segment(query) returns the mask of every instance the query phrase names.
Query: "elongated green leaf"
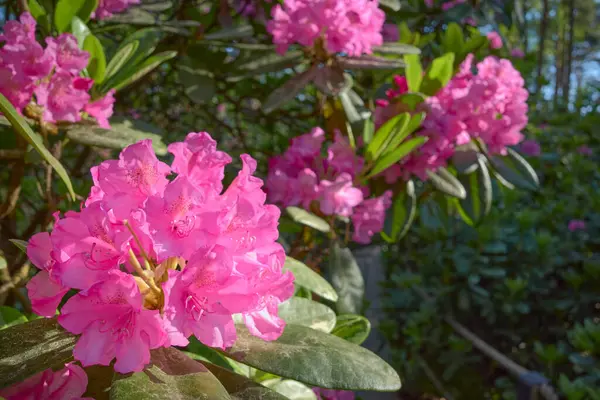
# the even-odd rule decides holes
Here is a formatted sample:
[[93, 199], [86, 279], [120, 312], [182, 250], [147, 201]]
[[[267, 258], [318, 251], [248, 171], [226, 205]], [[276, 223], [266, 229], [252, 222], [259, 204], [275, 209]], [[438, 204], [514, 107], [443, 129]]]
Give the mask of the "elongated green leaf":
[[354, 104], [351, 100], [349, 95], [345, 92], [339, 94], [339, 98], [341, 102], [343, 108], [348, 122], [351, 124], [361, 121], [363, 119], [356, 108]]
[[370, 69], [376, 70], [379, 69], [395, 69], [405, 67], [405, 61], [398, 59], [393, 59], [385, 58], [369, 55], [364, 55], [359, 57], [343, 57], [338, 60], [338, 64], [341, 68], [353, 70]]
[[89, 52], [90, 58], [88, 63], [87, 70], [90, 76], [94, 81], [95, 84], [99, 84], [104, 80], [106, 72], [106, 61], [104, 51], [101, 43], [94, 35], [90, 34], [84, 39], [83, 49]]
[[421, 92], [431, 96], [435, 95], [438, 91], [448, 83], [452, 77], [454, 72], [454, 61], [455, 57], [454, 53], [448, 53], [440, 57], [434, 59], [425, 76], [425, 78], [421, 86]]
[[43, 7], [37, 0], [28, 0], [27, 2], [28, 8], [34, 19], [38, 20], [41, 17], [47, 14], [46, 10]]
[[311, 300], [298, 297], [293, 297], [279, 305], [279, 317], [283, 319], [286, 323], [305, 326], [328, 333], [332, 330], [336, 323], [336, 316], [334, 311], [328, 307], [324, 305]]
[[193, 360], [174, 347], [151, 350], [151, 364], [144, 371], [126, 375], [116, 374], [111, 387], [110, 394], [110, 400], [168, 399], [186, 399], [227, 400], [231, 398], [227, 391], [215, 376], [202, 364]]
[[[15, 325], [27, 322], [27, 318], [20, 312], [16, 309], [6, 306], [0, 306], [0, 330], [5, 329], [14, 325]], [[335, 320], [335, 313], [334, 315], [334, 322]]]
[[113, 87], [116, 90], [120, 90], [128, 86], [144, 76], [159, 66], [159, 65], [168, 60], [171, 59], [177, 55], [177, 51], [167, 51], [158, 53], [150, 57], [142, 63], [138, 67], [136, 72], [135, 72], [122, 81], [121, 81]]
[[111, 59], [108, 64], [105, 71], [105, 75], [106, 79], [110, 78], [116, 74], [128, 61], [135, 52], [139, 45], [139, 41], [135, 40], [128, 43], [123, 47], [118, 50]]
[[394, 11], [399, 11], [401, 7], [401, 3], [400, 0], [380, 0], [379, 3], [380, 4], [385, 7], [389, 8]]
[[375, 129], [375, 125], [372, 119], [367, 117], [364, 121], [363, 130], [363, 141], [365, 145], [369, 145], [372, 140], [374, 135]]
[[377, 159], [382, 158], [397, 150], [398, 146], [413, 132], [408, 129], [412, 119], [409, 113], [403, 113], [404, 117], [394, 129], [392, 133], [383, 145], [380, 155], [375, 158]]
[[217, 32], [205, 35], [204, 38], [206, 40], [230, 40], [244, 38], [249, 37], [253, 35], [253, 29], [251, 25], [239, 25], [241, 26], [236, 26], [225, 28]]
[[497, 177], [502, 184], [509, 188], [514, 189], [515, 187], [528, 190], [537, 190], [539, 187], [539, 180], [535, 171], [524, 158], [515, 151], [509, 148], [507, 148], [508, 153], [506, 157], [494, 156], [490, 157], [491, 164]]
[[406, 129], [407, 129], [408, 134], [411, 134], [417, 130], [421, 125], [426, 116], [426, 113], [422, 112], [420, 112], [412, 115], [409, 123]]
[[338, 295], [331, 285], [321, 276], [303, 263], [290, 257], [286, 257], [284, 268], [284, 270], [290, 270], [294, 275], [295, 279], [295, 283], [309, 290], [326, 299], [334, 302], [338, 300]]
[[83, 21], [86, 22], [90, 19], [91, 15], [96, 9], [98, 7], [99, 1], [100, 0], [84, 0], [83, 4], [82, 5], [77, 12], [77, 16]]
[[298, 207], [291, 206], [286, 208], [287, 212], [293, 220], [299, 223], [313, 228], [318, 230], [322, 232], [329, 232], [330, 228], [329, 224], [321, 218], [303, 209]]
[[151, 139], [154, 150], [157, 154], [162, 155], [167, 154], [167, 147], [162, 141], [162, 135], [141, 130], [136, 128], [137, 122], [125, 120], [122, 122], [112, 122], [110, 130], [97, 127], [85, 126], [75, 126], [67, 130], [67, 137], [76, 142], [87, 145], [113, 149], [122, 149], [143, 139]]
[[404, 56], [404, 60], [406, 65], [406, 75], [408, 87], [411, 92], [419, 92], [419, 91], [423, 77], [423, 73], [419, 55], [412, 54], [408, 54]]
[[265, 113], [269, 113], [295, 98], [317, 75], [318, 71], [318, 66], [313, 66], [305, 71], [292, 77], [281, 86], [273, 91], [264, 102], [262, 107]]
[[203, 104], [211, 100], [216, 93], [216, 82], [214, 77], [208, 71], [196, 70], [189, 67], [180, 67], [179, 72], [179, 77], [185, 88], [186, 95], [193, 101], [198, 104]]
[[286, 397], [264, 386], [238, 374], [210, 363], [204, 362], [203, 364], [220, 382], [225, 388], [231, 397], [232, 399], [241, 400], [285, 400]]
[[402, 113], [386, 121], [375, 133], [373, 138], [365, 150], [367, 160], [371, 161], [376, 160], [379, 155], [382, 154], [385, 149], [385, 144], [389, 142], [397, 132], [407, 125], [409, 118], [409, 113]]
[[12, 104], [8, 101], [4, 95], [0, 94], [0, 110], [19, 134], [41, 155], [43, 159], [47, 161], [58, 174], [65, 184], [69, 193], [74, 200], [75, 198], [75, 194], [69, 177], [67, 172], [62, 165], [46, 148], [43, 143], [41, 136], [38, 133], [34, 133], [23, 117], [18, 114]]
[[421, 136], [409, 140], [402, 144], [397, 148], [387, 153], [378, 159], [372, 171], [368, 174], [366, 178], [369, 178], [378, 174], [384, 171], [401, 160], [413, 151], [423, 145], [429, 138]]
[[28, 243], [26, 241], [15, 239], [10, 239], [8, 240], [12, 243], [24, 253], [26, 254], [27, 248]]
[[275, 378], [261, 382], [266, 386], [290, 400], [317, 400], [316, 394], [314, 393], [312, 389], [301, 383], [293, 380]]
[[249, 367], [239, 363], [227, 357], [222, 353], [201, 343], [193, 336], [189, 338], [190, 343], [186, 347], [184, 353], [191, 358], [197, 360], [210, 363], [244, 376], [249, 376]]
[[71, 26], [71, 31], [76, 38], [78, 42], [78, 46], [83, 49], [84, 42], [86, 37], [91, 34], [91, 32], [85, 22], [79, 18], [75, 16], [70, 22]]
[[442, 44], [446, 52], [459, 53], [463, 51], [464, 43], [464, 37], [462, 29], [458, 24], [453, 22], [449, 24], [444, 35], [442, 39]]
[[66, 331], [58, 325], [56, 319], [39, 319], [9, 327], [0, 331], [0, 389], [22, 381], [35, 374], [51, 367], [59, 369], [63, 367], [65, 363], [73, 359], [72, 353], [77, 337]]
[[329, 258], [329, 272], [331, 276], [332, 285], [338, 294], [338, 299], [336, 306], [338, 313], [352, 313], [357, 314], [361, 312], [363, 307], [364, 292], [365, 286], [361, 271], [350, 249], [341, 247], [335, 240], [331, 247]]
[[234, 346], [226, 351], [232, 358], [261, 370], [314, 386], [347, 390], [396, 391], [402, 386], [398, 375], [393, 368], [371, 352], [335, 336], [304, 327], [290, 324], [285, 329], [281, 337], [275, 341], [265, 341], [250, 334], [245, 326], [237, 325], [238, 338]]
[[303, 55], [302, 51], [291, 51], [282, 56], [276, 53], [267, 55], [263, 57], [253, 60], [237, 66], [237, 70], [242, 73], [243, 76], [249, 76], [279, 71], [297, 65], [302, 61]]
[[336, 336], [337, 336], [357, 345], [361, 345], [366, 340], [370, 333], [371, 329], [371, 325], [368, 319], [360, 315], [348, 314], [337, 316], [336, 325], [331, 333]]
[[436, 189], [443, 193], [457, 198], [462, 199], [466, 198], [466, 190], [457, 178], [453, 175], [445, 168], [440, 168], [435, 172], [427, 171], [427, 174], [431, 182]]
[[59, 33], [66, 32], [70, 28], [71, 24], [71, 20], [77, 15], [79, 11], [85, 4], [86, 0], [59, 0], [56, 5], [54, 12], [54, 22], [55, 26]]
[[402, 43], [386, 43], [382, 45], [374, 48], [373, 47], [373, 51], [376, 52], [386, 54], [394, 54], [398, 55], [411, 54], [420, 54], [421, 50], [417, 47], [410, 45]]
[[479, 166], [478, 159], [479, 161], [479, 154], [476, 150], [472, 149], [468, 149], [460, 150], [457, 149], [452, 157], [452, 164], [456, 169], [459, 174], [469, 174], [475, 171]]
[[408, 231], [416, 215], [417, 207], [417, 199], [413, 180], [408, 180], [405, 185], [404, 190], [396, 194], [391, 209], [387, 212], [392, 214], [386, 218], [384, 229], [381, 233], [382, 236], [387, 242], [394, 243], [402, 238]]
[[478, 225], [489, 212], [491, 208], [492, 200], [492, 184], [487, 166], [483, 160], [478, 159], [478, 168], [469, 174], [465, 175], [459, 175], [459, 180], [467, 190], [467, 195], [465, 199], [459, 201], [459, 211], [465, 222], [473, 226]]

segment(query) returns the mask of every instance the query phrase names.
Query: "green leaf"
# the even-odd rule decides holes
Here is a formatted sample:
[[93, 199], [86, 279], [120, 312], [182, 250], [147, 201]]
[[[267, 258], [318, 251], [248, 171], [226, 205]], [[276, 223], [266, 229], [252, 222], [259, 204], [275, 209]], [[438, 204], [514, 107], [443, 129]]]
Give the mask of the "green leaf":
[[377, 160], [373, 169], [366, 177], [367, 179], [376, 175], [384, 171], [401, 160], [415, 150], [424, 144], [429, 138], [421, 136], [409, 140], [403, 143], [397, 148], [387, 153]]
[[231, 398], [227, 391], [215, 376], [202, 364], [193, 360], [174, 347], [156, 349], [151, 351], [151, 364], [143, 371], [125, 375], [116, 373], [110, 392], [110, 400], [165, 399], [205, 399], [209, 400], [216, 399], [227, 400]]
[[220, 31], [205, 35], [204, 38], [206, 40], [229, 40], [245, 38], [253, 36], [253, 29], [251, 25], [241, 25], [239, 26], [234, 26], [222, 29]]
[[487, 166], [483, 160], [478, 159], [478, 168], [469, 174], [459, 176], [460, 181], [466, 189], [467, 195], [465, 199], [458, 202], [459, 208], [459, 212], [463, 218], [469, 225], [474, 226], [478, 225], [491, 210], [492, 198], [492, 184]]
[[58, 0], [56, 7], [54, 11], [54, 22], [55, 26], [59, 33], [67, 32], [70, 27], [72, 19], [77, 15], [79, 11], [85, 4], [86, 0]]
[[96, 9], [98, 7], [99, 1], [100, 0], [84, 0], [83, 4], [79, 9], [77, 12], [77, 16], [82, 20], [86, 22], [90, 19], [91, 15]]
[[64, 182], [72, 199], [76, 197], [69, 177], [67, 172], [62, 165], [45, 147], [40, 134], [34, 133], [22, 116], [18, 114], [16, 110], [4, 95], [0, 94], [0, 110], [19, 134], [46, 160]]
[[386, 54], [404, 55], [405, 54], [421, 54], [421, 50], [417, 47], [410, 45], [402, 43], [384, 43], [383, 45], [372, 48], [374, 52]]
[[266, 55], [266, 56], [255, 59], [237, 66], [236, 70], [244, 77], [268, 73], [275, 72], [298, 65], [303, 59], [303, 51], [291, 51], [284, 55], [280, 55], [276, 53]]
[[313, 386], [346, 390], [397, 391], [401, 386], [400, 379], [394, 369], [373, 353], [335, 336], [305, 327], [289, 324], [285, 329], [280, 338], [275, 341], [265, 341], [250, 334], [245, 326], [237, 325], [238, 338], [233, 347], [227, 350], [231, 357], [252, 367]]
[[[27, 322], [27, 318], [20, 312], [16, 309], [6, 306], [0, 306], [0, 330], [5, 329], [14, 325], [15, 325]], [[334, 319], [335, 321], [335, 314]]]
[[293, 380], [281, 379], [277, 378], [275, 379], [271, 379], [263, 382], [263, 384], [278, 393], [282, 395], [286, 398], [290, 400], [317, 400], [316, 394], [314, 393], [312, 389], [301, 383]]
[[284, 400], [287, 398], [266, 387], [247, 378], [210, 363], [202, 363], [220, 382], [225, 388], [230, 395], [232, 399], [241, 400]]
[[393, 59], [385, 58], [369, 55], [363, 55], [359, 57], [342, 57], [338, 59], [338, 65], [343, 69], [357, 70], [366, 69], [395, 69], [405, 67], [405, 62], [399, 59]]
[[371, 329], [371, 325], [368, 319], [360, 315], [348, 314], [337, 316], [336, 325], [331, 333], [336, 336], [337, 336], [357, 345], [361, 345], [366, 340], [370, 333]]
[[365, 145], [369, 145], [372, 140], [374, 135], [375, 129], [375, 125], [372, 119], [367, 117], [364, 121], [362, 133], [363, 135], [363, 141]]
[[88, 27], [84, 21], [77, 17], [72, 17], [74, 18], [70, 21], [71, 27], [71, 31], [76, 38], [78, 42], [78, 46], [83, 49], [84, 42], [86, 37], [91, 34], [91, 32]]
[[404, 94], [403, 94], [398, 97], [398, 101], [409, 106], [410, 110], [413, 111], [417, 108], [415, 107], [425, 100], [425, 96], [419, 93], [406, 93]]
[[457, 23], [451, 22], [453, 23], [448, 24], [448, 27], [443, 37], [442, 42], [445, 52], [462, 53], [465, 42], [464, 44], [464, 37], [462, 29]]
[[27, 254], [27, 250], [28, 242], [26, 241], [21, 240], [17, 239], [9, 239], [9, 241], [15, 245], [20, 250], [25, 254]]
[[104, 51], [101, 43], [94, 35], [90, 34], [84, 38], [83, 50], [90, 52], [90, 58], [88, 63], [87, 70], [90, 76], [94, 81], [95, 84], [99, 84], [104, 80], [106, 72], [106, 61]]
[[452, 164], [456, 169], [459, 174], [469, 174], [475, 171], [479, 166], [479, 154], [476, 150], [472, 149], [457, 149], [452, 157]]
[[[401, 239], [408, 231], [416, 215], [417, 207], [417, 195], [416, 197], [414, 182], [410, 180], [406, 182], [404, 190], [396, 194], [391, 209], [387, 212], [391, 212], [391, 217], [386, 218], [384, 229], [381, 233], [383, 238], [390, 243], [394, 243]], [[387, 227], [388, 221], [391, 222], [391, 228]]]
[[392, 10], [393, 11], [399, 11], [401, 8], [401, 4], [400, 0], [380, 0], [379, 3], [379, 4], [388, 8]]
[[218, 366], [232, 371], [237, 374], [248, 376], [249, 374], [249, 367], [239, 363], [225, 356], [225, 355], [218, 351], [201, 343], [196, 337], [193, 336], [189, 338], [189, 343], [186, 347], [184, 353], [188, 356], [194, 359], [208, 362]]
[[0, 389], [22, 381], [31, 376], [48, 368], [63, 369], [64, 364], [74, 359], [72, 353], [77, 337], [60, 327], [55, 318], [51, 319], [39, 319], [9, 327], [0, 331]]
[[435, 173], [431, 171], [427, 171], [427, 174], [431, 182], [436, 189], [441, 192], [448, 195], [461, 199], [466, 199], [466, 190], [457, 178], [446, 169], [442, 167], [438, 169]]
[[421, 87], [421, 92], [430, 96], [434, 95], [449, 82], [453, 75], [454, 71], [454, 61], [455, 57], [454, 53], [448, 53], [440, 57], [434, 59], [426, 74], [425, 78]]
[[109, 400], [109, 393], [115, 373], [113, 366], [94, 365], [92, 366], [84, 367], [84, 371], [88, 378], [88, 384], [85, 392], [82, 397], [87, 398], [91, 398], [97, 400]]
[[310, 227], [323, 232], [329, 232], [330, 228], [329, 224], [321, 218], [303, 209], [298, 207], [291, 206], [286, 208], [287, 212], [294, 221], [299, 223]]
[[180, 67], [179, 72], [179, 77], [185, 88], [186, 95], [194, 102], [198, 104], [203, 104], [210, 101], [216, 93], [217, 88], [215, 79], [207, 71], [197, 70], [187, 67]]
[[352, 313], [356, 314], [360, 313], [363, 307], [363, 302], [365, 286], [361, 271], [350, 249], [348, 248], [341, 248], [338, 242], [334, 241], [331, 247], [329, 258], [329, 272], [331, 276], [332, 286], [335, 288], [339, 298], [336, 304], [337, 313]]
[[502, 184], [511, 189], [517, 188], [535, 191], [539, 189], [539, 180], [535, 171], [527, 161], [515, 151], [508, 147], [506, 157], [494, 156], [490, 157], [490, 162], [496, 175]]
[[423, 77], [423, 72], [421, 64], [419, 55], [412, 54], [408, 54], [404, 56], [404, 60], [406, 65], [406, 75], [409, 91], [414, 92], [419, 92], [419, 91]]
[[39, 4], [37, 0], [28, 0], [27, 4], [28, 8], [34, 19], [38, 20], [41, 17], [47, 14], [45, 9]]
[[338, 295], [331, 285], [321, 276], [303, 263], [291, 257], [286, 257], [285, 265], [283, 269], [291, 271], [294, 275], [295, 279], [295, 283], [305, 288], [326, 299], [334, 302], [338, 300]]
[[267, 114], [280, 107], [284, 104], [292, 100], [317, 76], [318, 70], [318, 66], [312, 66], [307, 70], [290, 78], [284, 84], [273, 91], [264, 102], [262, 107], [265, 113]]
[[122, 80], [112, 87], [116, 90], [121, 90], [144, 76], [153, 70], [161, 64], [166, 61], [173, 58], [177, 55], [177, 51], [166, 51], [164, 52], [158, 53], [150, 57], [143, 62], [138, 66], [133, 74]]
[[410, 119], [410, 115], [407, 113], [402, 113], [386, 121], [375, 133], [373, 138], [367, 147], [365, 152], [367, 161], [374, 161], [384, 152], [388, 144], [397, 134], [401, 134], [404, 129], [408, 126]]
[[167, 147], [162, 141], [162, 133], [148, 132], [152, 128], [140, 121], [134, 121], [115, 118], [111, 125], [111, 129], [109, 130], [94, 126], [74, 126], [66, 131], [67, 137], [75, 142], [87, 145], [113, 149], [122, 149], [143, 139], [151, 139], [154, 150], [159, 155], [163, 155], [167, 154]]
[[336, 316], [334, 311], [328, 307], [320, 303], [311, 300], [298, 297], [293, 297], [279, 305], [279, 317], [289, 324], [300, 325], [308, 327], [328, 333], [332, 330], [336, 323]]
[[106, 79], [110, 78], [120, 71], [122, 67], [126, 64], [135, 52], [139, 45], [139, 41], [135, 40], [128, 43], [118, 50], [111, 59], [108, 64], [106, 68], [105, 75]]

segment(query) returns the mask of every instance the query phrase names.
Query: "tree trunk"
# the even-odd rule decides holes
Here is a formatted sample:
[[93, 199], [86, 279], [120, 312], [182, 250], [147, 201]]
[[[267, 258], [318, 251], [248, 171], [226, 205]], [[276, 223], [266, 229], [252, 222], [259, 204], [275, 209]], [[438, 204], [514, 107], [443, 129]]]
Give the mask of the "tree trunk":
[[570, 99], [571, 76], [573, 64], [574, 39], [575, 23], [575, 0], [569, 0], [569, 31], [568, 42], [566, 52], [566, 69], [564, 86], [563, 88], [564, 104], [568, 107]]
[[554, 95], [553, 100], [554, 108], [556, 111], [561, 103], [561, 92], [563, 87], [565, 67], [565, 49], [566, 25], [564, 9], [565, 11], [564, 0], [558, 5], [556, 14], [557, 26], [557, 34], [555, 58], [555, 66], [556, 70], [555, 79]]
[[539, 97], [541, 94], [541, 90], [543, 79], [542, 73], [544, 62], [544, 58], [545, 42], [547, 31], [548, 20], [549, 0], [542, 0], [543, 4], [542, 15], [540, 23], [539, 37], [540, 45], [539, 43], [538, 60], [536, 79], [536, 93]]

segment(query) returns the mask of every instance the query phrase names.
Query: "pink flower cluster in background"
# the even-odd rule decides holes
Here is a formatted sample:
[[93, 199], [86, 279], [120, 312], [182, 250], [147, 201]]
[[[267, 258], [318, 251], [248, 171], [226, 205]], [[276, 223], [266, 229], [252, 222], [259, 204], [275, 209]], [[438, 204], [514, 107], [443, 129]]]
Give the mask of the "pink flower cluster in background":
[[[446, 11], [460, 4], [462, 4], [466, 2], [466, 0], [451, 0], [449, 1], [443, 1], [441, 5], [442, 10]], [[429, 8], [433, 8], [435, 4], [435, 0], [424, 0], [425, 5]]]
[[283, 5], [276, 5], [272, 10], [272, 19], [266, 26], [271, 35], [279, 53], [284, 54], [292, 43], [297, 43], [306, 47], [312, 47], [318, 39], [322, 39], [326, 49], [329, 53], [346, 53], [351, 56], [359, 56], [363, 54], [371, 54], [373, 46], [380, 46], [383, 42], [381, 32], [385, 18], [385, 13], [379, 9], [377, 0], [286, 0]]
[[[416, 134], [429, 137], [428, 141], [415, 152], [403, 159], [399, 167], [389, 169], [386, 173], [386, 180], [391, 183], [401, 176], [406, 179], [413, 175], [426, 180], [428, 170], [433, 171], [445, 165], [454, 152], [456, 146], [465, 144], [476, 138], [484, 142], [491, 154], [506, 154], [506, 146], [516, 145], [524, 139], [520, 131], [526, 126], [528, 120], [526, 102], [528, 95], [523, 78], [508, 60], [494, 57], [487, 57], [476, 65], [477, 73], [472, 73], [473, 59], [472, 53], [462, 63], [457, 74], [435, 95], [426, 99], [419, 110], [427, 113], [421, 130]], [[408, 91], [405, 77], [395, 77], [396, 87], [387, 92], [388, 99], [379, 100], [375, 116], [378, 126], [399, 112], [399, 105], [396, 101], [398, 96]]]
[[520, 149], [525, 155], [529, 156], [533, 156], [538, 157], [541, 153], [541, 147], [540, 145], [537, 141], [533, 140], [526, 140], [521, 143], [520, 148]]
[[309, 211], [313, 202], [324, 215], [350, 217], [354, 226], [353, 240], [359, 243], [370, 243], [372, 236], [382, 230], [386, 209], [391, 205], [391, 191], [379, 197], [368, 199], [369, 191], [367, 187], [358, 185], [355, 181], [363, 168], [364, 160], [358, 156], [346, 140], [338, 132], [334, 142], [327, 147], [326, 155], [322, 155], [321, 151], [325, 140], [325, 132], [319, 128], [315, 128], [310, 132], [292, 139], [290, 146], [283, 155], [274, 157], [269, 162], [269, 174], [267, 180], [267, 190], [270, 201], [285, 206], [301, 206]]
[[579, 154], [586, 156], [591, 156], [593, 155], [593, 151], [590, 147], [586, 145], [579, 146], [577, 150]]
[[318, 388], [319, 387], [314, 387], [313, 390], [318, 400], [354, 400], [355, 398], [354, 392], [350, 391], [338, 390]]
[[79, 400], [92, 399], [80, 397], [85, 393], [88, 382], [88, 378], [83, 369], [79, 366], [73, 363], [67, 363], [63, 369], [55, 372], [49, 369], [32, 376], [20, 383], [0, 390], [0, 395], [7, 400]]
[[185, 346], [191, 334], [208, 346], [226, 348], [236, 341], [236, 330], [232, 315], [239, 313], [251, 333], [266, 340], [274, 340], [282, 333], [285, 323], [278, 316], [278, 305], [293, 295], [293, 274], [281, 272], [286, 257], [283, 248], [277, 243], [279, 208], [265, 204], [266, 195], [261, 188], [263, 182], [252, 175], [257, 164], [249, 155], [242, 155], [243, 170], [223, 193], [224, 167], [232, 160], [227, 154], [216, 149], [216, 143], [207, 132], [189, 134], [185, 141], [171, 144], [168, 149], [175, 157], [170, 167], [156, 158], [149, 139], [124, 148], [118, 160], [107, 160], [91, 170], [94, 185], [80, 212], [68, 211], [62, 219], [57, 214], [53, 232], [35, 234], [28, 243], [27, 252], [31, 262], [41, 270], [27, 285], [34, 311], [42, 316], [53, 317], [58, 304], [69, 289], [80, 290], [61, 308], [58, 322], [71, 333], [81, 335], [74, 349], [74, 357], [85, 366], [96, 364], [109, 365], [116, 357], [115, 370], [122, 373], [141, 370], [150, 360], [150, 349], [175, 345]]
[[490, 48], [494, 49], [498, 49], [502, 48], [503, 45], [501, 36], [496, 32], [494, 31], [487, 34], [487, 38], [490, 44]]
[[515, 48], [511, 50], [511, 56], [515, 58], [524, 58], [525, 56], [525, 54], [523, 50], [519, 48]]
[[586, 228], [586, 223], [584, 222], [586, 221], [574, 219], [576, 220], [570, 220], [568, 224], [568, 227], [569, 231], [574, 232], [580, 230], [585, 230]]
[[94, 13], [93, 17], [100, 20], [108, 18], [115, 14], [123, 12], [131, 6], [136, 4], [140, 4], [140, 0], [99, 0], [98, 6]]
[[4, 27], [4, 33], [0, 35], [0, 41], [4, 44], [0, 51], [0, 91], [20, 113], [30, 103], [35, 95], [35, 101], [43, 110], [42, 117], [44, 121], [53, 123], [58, 121], [75, 122], [81, 120], [81, 112], [85, 112], [96, 119], [101, 127], [109, 128], [108, 119], [113, 113], [114, 90], [101, 99], [92, 102], [89, 92], [93, 84], [93, 79], [78, 76], [88, 63], [90, 54], [78, 48], [77, 38], [68, 33], [62, 34], [56, 38], [46, 37], [46, 49], [35, 40], [36, 20], [28, 13], [23, 13], [20, 17], [20, 21], [8, 21]]

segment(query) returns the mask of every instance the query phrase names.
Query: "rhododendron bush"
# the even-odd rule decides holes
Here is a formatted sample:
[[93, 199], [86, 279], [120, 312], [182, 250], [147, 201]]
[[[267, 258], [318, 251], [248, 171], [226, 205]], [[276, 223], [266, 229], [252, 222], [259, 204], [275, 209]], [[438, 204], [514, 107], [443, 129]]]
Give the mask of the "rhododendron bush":
[[[11, 0], [0, 15], [0, 162], [10, 167], [0, 169], [0, 394], [4, 399], [255, 398], [347, 399], [401, 389], [400, 377], [369, 340], [382, 335], [368, 292], [371, 264], [357, 261], [356, 254], [365, 249], [396, 249], [433, 219], [475, 231], [488, 222], [499, 198], [513, 191], [538, 192], [541, 183], [529, 161], [544, 162], [544, 153], [529, 117], [532, 105], [527, 78], [519, 72], [529, 53], [507, 28], [484, 19], [492, 10], [466, 1], [413, 1], [401, 9], [399, 0], [231, 0], [196, 2], [173, 0]], [[590, 226], [582, 215], [573, 215], [564, 228], [576, 236]], [[582, 141], [578, 155], [592, 154]]]

